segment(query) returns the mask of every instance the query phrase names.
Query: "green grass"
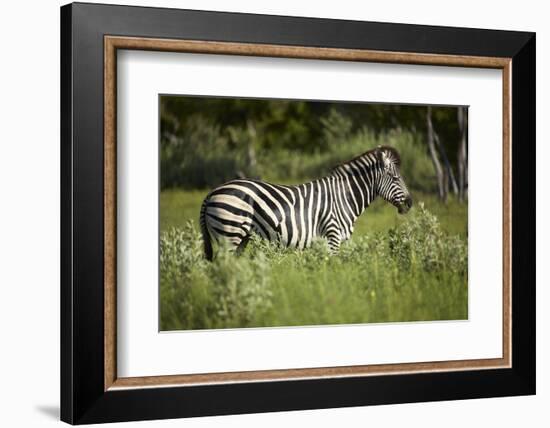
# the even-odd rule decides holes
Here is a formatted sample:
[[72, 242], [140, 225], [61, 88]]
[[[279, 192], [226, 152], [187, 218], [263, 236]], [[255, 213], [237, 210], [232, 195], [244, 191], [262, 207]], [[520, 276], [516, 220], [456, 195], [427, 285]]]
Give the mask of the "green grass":
[[[161, 231], [165, 231], [172, 227], [182, 227], [191, 219], [197, 224], [201, 203], [209, 190], [167, 190], [160, 193], [160, 225]], [[434, 195], [413, 192], [415, 206], [420, 202], [424, 203], [425, 207], [439, 219], [442, 230], [450, 234], [457, 234], [463, 237], [467, 237], [467, 204], [460, 203], [451, 197], [446, 203], [440, 203]], [[406, 216], [398, 215], [396, 208], [379, 198], [362, 214], [356, 223], [353, 238], [376, 232], [383, 232], [407, 220]]]
[[466, 319], [468, 310], [466, 215], [466, 206], [452, 201], [442, 206], [433, 198], [424, 195], [425, 205], [420, 203], [406, 216], [397, 216], [394, 208], [380, 202], [369, 208], [361, 220], [351, 241], [344, 244], [337, 255], [329, 256], [325, 240], [317, 240], [311, 249], [300, 251], [281, 248], [275, 244], [254, 238], [242, 256], [238, 257], [222, 249], [211, 264], [203, 259], [201, 238], [196, 226], [200, 204], [205, 192], [170, 191], [161, 193], [161, 330], [167, 330], [251, 327]]

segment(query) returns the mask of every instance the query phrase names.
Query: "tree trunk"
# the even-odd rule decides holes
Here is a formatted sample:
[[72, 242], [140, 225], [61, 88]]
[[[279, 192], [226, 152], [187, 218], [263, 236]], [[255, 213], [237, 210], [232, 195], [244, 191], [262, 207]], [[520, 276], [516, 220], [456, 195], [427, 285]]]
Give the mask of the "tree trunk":
[[257, 135], [256, 129], [254, 125], [251, 121], [247, 121], [248, 142], [247, 149], [247, 158], [248, 168], [249, 172], [253, 175], [253, 177], [257, 178], [257, 162], [256, 155], [255, 146]]
[[467, 120], [468, 120], [466, 107], [459, 107], [457, 114], [458, 124], [460, 135], [460, 140], [457, 159], [458, 173], [459, 200], [462, 202], [466, 199], [467, 195]]
[[432, 121], [431, 107], [429, 105], [427, 108], [426, 120], [427, 126], [427, 142], [430, 154], [436, 175], [437, 182], [438, 186], [438, 195], [441, 201], [446, 201], [446, 189], [444, 175], [438, 156], [437, 149], [436, 150], [434, 131]]
[[451, 164], [448, 159], [445, 148], [441, 142], [439, 137], [436, 131], [434, 129], [433, 133], [437, 148], [442, 157], [445, 169], [444, 168], [444, 173], [445, 187], [447, 192], [449, 191], [449, 187], [452, 186], [453, 193], [458, 196], [458, 187], [457, 183]]

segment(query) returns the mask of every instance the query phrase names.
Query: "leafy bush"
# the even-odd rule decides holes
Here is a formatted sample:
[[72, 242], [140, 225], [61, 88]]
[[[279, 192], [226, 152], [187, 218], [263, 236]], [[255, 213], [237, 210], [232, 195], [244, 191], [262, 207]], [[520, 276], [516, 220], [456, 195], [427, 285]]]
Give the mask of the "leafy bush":
[[213, 262], [203, 260], [201, 238], [191, 221], [182, 229], [172, 228], [160, 236], [161, 325], [162, 330], [351, 323], [453, 319], [467, 318], [467, 244], [464, 239], [443, 233], [436, 218], [420, 204], [409, 213], [408, 220], [384, 233], [362, 236], [344, 243], [337, 255], [330, 256], [326, 241], [321, 239], [314, 242], [311, 248], [302, 251], [284, 248], [280, 245], [253, 236], [246, 251], [240, 257], [220, 248]]
[[409, 188], [431, 192], [436, 190], [435, 173], [425, 145], [420, 139], [422, 134], [408, 130], [398, 129], [376, 133], [368, 128], [354, 128], [351, 118], [332, 107], [326, 114], [317, 119], [318, 135], [316, 139], [300, 128], [306, 126], [297, 120], [291, 120], [285, 115], [277, 120], [278, 126], [286, 130], [273, 134], [271, 121], [249, 121], [244, 125], [222, 126], [204, 116], [196, 114], [172, 122], [165, 118], [161, 129], [161, 188], [210, 189], [237, 177], [256, 177], [275, 182], [301, 182], [327, 174], [334, 166], [380, 145], [391, 145], [400, 151], [402, 159], [402, 171]]
[[206, 267], [206, 262], [202, 256], [202, 242], [199, 233], [195, 229], [191, 221], [182, 229], [173, 228], [161, 234], [160, 241], [160, 254], [159, 261], [160, 281], [161, 323], [167, 329], [177, 329], [181, 325], [192, 325], [196, 328], [211, 328], [208, 318], [210, 310], [207, 304], [210, 285], [202, 273]]
[[400, 152], [402, 160], [401, 172], [409, 188], [429, 192], [435, 191], [435, 174], [431, 160], [424, 148], [412, 133], [402, 131], [376, 135], [364, 129], [346, 138], [339, 138], [338, 135], [344, 135], [347, 131], [343, 129], [339, 131], [332, 129], [326, 136], [327, 150], [320, 150], [304, 156], [297, 152], [283, 149], [272, 152], [261, 152], [258, 156], [258, 175], [269, 181], [276, 182], [280, 181], [297, 183], [326, 175], [337, 165], [365, 152], [381, 145], [389, 145], [395, 148]]
[[351, 119], [337, 111], [336, 109], [332, 108], [329, 112], [327, 116], [321, 118], [323, 138], [327, 146], [329, 146], [334, 142], [345, 141], [350, 137], [353, 125]]
[[467, 249], [465, 243], [456, 236], [447, 237], [441, 229], [437, 218], [426, 210], [423, 203], [419, 203], [418, 210], [412, 221], [406, 222], [399, 227], [390, 229], [388, 233], [388, 243], [391, 256], [402, 268], [409, 268], [414, 264], [419, 264], [424, 271], [438, 271], [443, 270], [466, 275], [467, 261]]
[[[239, 175], [254, 176], [254, 171], [249, 171], [244, 144], [235, 145], [229, 137], [222, 132], [220, 127], [199, 116], [194, 119], [188, 121], [188, 125], [177, 134], [163, 135], [161, 139], [161, 188], [175, 187], [188, 188], [211, 188], [235, 178]], [[243, 133], [238, 133], [240, 138]]]
[[246, 262], [235, 263], [235, 255], [226, 250], [222, 250], [218, 254], [216, 262], [209, 265], [206, 274], [213, 284], [213, 297], [215, 310], [216, 326], [221, 327], [238, 327], [249, 324], [260, 314], [271, 306], [271, 296], [269, 272], [270, 268], [268, 261], [264, 253], [260, 252]]

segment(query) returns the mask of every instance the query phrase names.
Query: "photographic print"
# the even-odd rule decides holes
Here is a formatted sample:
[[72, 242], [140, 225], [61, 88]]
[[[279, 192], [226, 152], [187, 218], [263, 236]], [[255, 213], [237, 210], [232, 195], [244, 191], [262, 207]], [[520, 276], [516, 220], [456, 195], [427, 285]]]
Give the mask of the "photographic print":
[[431, 321], [468, 319], [468, 109], [464, 106], [433, 106], [299, 100], [188, 96], [169, 94], [159, 96], [160, 122], [159, 136], [160, 164], [160, 331]]

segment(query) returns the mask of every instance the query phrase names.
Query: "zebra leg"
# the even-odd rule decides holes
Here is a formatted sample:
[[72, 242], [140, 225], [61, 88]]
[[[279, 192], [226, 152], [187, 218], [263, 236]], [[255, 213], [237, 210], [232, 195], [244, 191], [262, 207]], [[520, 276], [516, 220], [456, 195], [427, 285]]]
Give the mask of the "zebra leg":
[[247, 246], [251, 236], [251, 234], [247, 234], [247, 235], [243, 237], [239, 244], [237, 246], [235, 250], [235, 254], [237, 255], [241, 255], [242, 253], [246, 248], [246, 246]]
[[[244, 249], [250, 237], [251, 222], [244, 221], [239, 224], [233, 219], [228, 219], [228, 214], [224, 213], [220, 215], [220, 213], [216, 206], [211, 207], [206, 204], [205, 208], [201, 210], [201, 231], [203, 231], [203, 236], [213, 237], [217, 244], [217, 253], [220, 249], [224, 249], [230, 252], [238, 254]], [[211, 246], [211, 240], [204, 239], [205, 247], [205, 255], [208, 260], [212, 260], [213, 256], [213, 252]]]
[[207, 204], [208, 196], [202, 203], [200, 212], [199, 221], [200, 225], [201, 233], [203, 239], [204, 257], [209, 261], [213, 261], [213, 249], [212, 244], [211, 237], [207, 228], [205, 216]]
[[339, 228], [337, 223], [333, 218], [329, 223], [324, 233], [324, 234], [328, 241], [329, 251], [331, 255], [338, 253], [340, 247], [341, 241], [341, 236]]
[[332, 255], [338, 254], [340, 246], [341, 242], [340, 238], [336, 236], [329, 236], [328, 240], [329, 252]]

